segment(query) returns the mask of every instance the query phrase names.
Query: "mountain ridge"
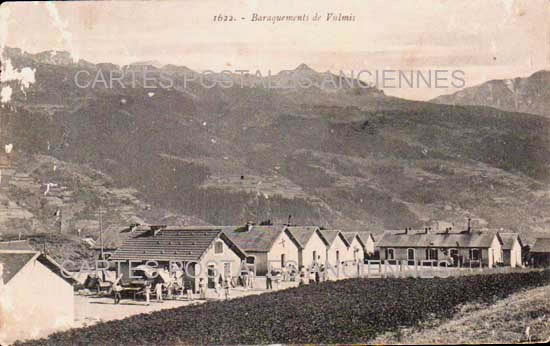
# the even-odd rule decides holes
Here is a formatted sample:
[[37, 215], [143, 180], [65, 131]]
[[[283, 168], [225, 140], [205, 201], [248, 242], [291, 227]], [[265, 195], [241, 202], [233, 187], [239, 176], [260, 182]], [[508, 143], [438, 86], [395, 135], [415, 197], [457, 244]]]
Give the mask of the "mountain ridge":
[[[518, 231], [531, 237], [547, 230], [550, 223], [544, 212], [550, 205], [548, 190], [550, 158], [550, 121], [538, 115], [511, 113], [487, 107], [453, 106], [405, 100], [385, 95], [377, 90], [352, 86], [346, 89], [300, 88], [274, 89], [258, 86], [205, 87], [198, 81], [186, 81], [177, 72], [171, 73], [175, 85], [168, 88], [145, 89], [140, 79], [135, 86], [130, 79], [122, 79], [123, 86], [78, 88], [74, 83], [74, 74], [83, 66], [44, 63], [22, 56], [11, 55], [12, 63], [19, 68], [29, 64], [36, 69], [36, 81], [23, 93], [15, 87], [9, 106], [2, 109], [2, 119], [10, 128], [3, 141], [14, 144], [14, 150], [28, 155], [46, 155], [77, 166], [86, 165], [111, 177], [115, 188], [135, 188], [147, 203], [175, 214], [189, 215], [210, 224], [241, 224], [249, 220], [286, 222], [290, 213], [296, 223], [379, 232], [386, 228], [418, 227], [436, 220], [448, 220], [462, 225], [468, 216], [484, 219], [492, 227]], [[151, 70], [154, 78], [163, 68]]]
[[488, 106], [507, 111], [527, 113], [535, 114], [550, 117], [550, 70], [540, 70], [524, 78], [519, 77], [511, 79], [500, 79], [490, 80], [479, 85], [463, 89], [452, 94], [439, 96], [431, 100], [430, 102], [453, 105], [465, 105]]

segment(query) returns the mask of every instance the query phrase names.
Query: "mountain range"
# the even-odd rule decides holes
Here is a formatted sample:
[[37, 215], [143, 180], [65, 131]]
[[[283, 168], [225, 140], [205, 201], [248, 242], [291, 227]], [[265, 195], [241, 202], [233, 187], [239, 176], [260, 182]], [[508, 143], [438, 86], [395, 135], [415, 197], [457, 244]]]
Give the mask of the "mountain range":
[[465, 105], [488, 106], [507, 111], [514, 112], [531, 113], [550, 117], [550, 71], [545, 70], [541, 70], [526, 78], [520, 78], [497, 80], [492, 80], [477, 86], [469, 87], [449, 95], [444, 95], [431, 100], [431, 102], [452, 105]]
[[[296, 69], [269, 77], [214, 73], [205, 76], [184, 66], [141, 63], [124, 67], [108, 63], [95, 64], [81, 60], [75, 63], [64, 52], [30, 54], [14, 48], [4, 50], [3, 59], [18, 69], [29, 67], [35, 70], [35, 82], [23, 91], [15, 81], [6, 82], [14, 89], [10, 100], [0, 108], [2, 144], [13, 144], [13, 153], [4, 156], [5, 165], [0, 194], [6, 205], [18, 206], [28, 221], [18, 223], [11, 220], [5, 232], [59, 232], [51, 213], [60, 208], [64, 214], [63, 233], [88, 232], [97, 235], [97, 215], [92, 212], [103, 205], [108, 211], [103, 218], [114, 229], [130, 222], [171, 223], [243, 224], [247, 221], [287, 223], [310, 224], [349, 230], [369, 230], [377, 234], [385, 229], [420, 227], [441, 219], [456, 223], [457, 228], [463, 227], [468, 217], [479, 219], [481, 225], [520, 232], [528, 241], [548, 231], [550, 220], [546, 213], [550, 205], [550, 120], [542, 115], [506, 111], [491, 107], [411, 101], [385, 95], [382, 91], [358, 81], [318, 72], [301, 63]], [[124, 75], [121, 85], [79, 88], [75, 83], [75, 74], [84, 70], [87, 77], [111, 71], [141, 71], [147, 70], [156, 88], [146, 88], [142, 74]], [[54, 203], [44, 196], [45, 183], [52, 183], [72, 196]], [[302, 79], [316, 81], [311, 87], [266, 88], [268, 82], [282, 84]], [[203, 85], [213, 81], [240, 81], [228, 87]], [[162, 76], [171, 78], [171, 87], [157, 85]], [[328, 79], [343, 85], [335, 88], [333, 83], [317, 84]], [[26, 176], [26, 183], [17, 180], [16, 175]], [[68, 177], [79, 176], [77, 185]], [[38, 226], [28, 226], [31, 218]]]

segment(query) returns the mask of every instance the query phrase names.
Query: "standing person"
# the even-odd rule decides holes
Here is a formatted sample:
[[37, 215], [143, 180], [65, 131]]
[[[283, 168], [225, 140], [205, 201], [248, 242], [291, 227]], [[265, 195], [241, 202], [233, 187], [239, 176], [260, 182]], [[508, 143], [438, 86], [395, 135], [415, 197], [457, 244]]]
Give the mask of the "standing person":
[[181, 288], [180, 295], [179, 294], [179, 299], [183, 299], [184, 297], [185, 292], [186, 294], [186, 289], [184, 275], [182, 275], [181, 279], [181, 283], [179, 283], [179, 284]]
[[287, 266], [283, 266], [282, 271], [281, 269], [282, 275], [282, 280], [283, 282], [288, 281], [288, 270]]
[[326, 281], [326, 272], [324, 264], [321, 264], [320, 269], [320, 279], [322, 282]]
[[303, 266], [300, 268], [299, 279], [299, 286], [304, 286], [306, 283], [306, 272], [304, 267]]
[[266, 289], [268, 290], [272, 290], [272, 277], [271, 270], [267, 270], [269, 271], [266, 274]]
[[254, 285], [255, 275], [252, 269], [250, 267], [249, 272], [249, 288], [252, 289], [254, 288]]
[[282, 272], [277, 271], [274, 278], [276, 290], [279, 290], [280, 289], [281, 273]]
[[146, 305], [149, 306], [150, 304], [150, 299], [151, 287], [151, 283], [148, 281], [147, 280], [144, 290], [146, 302]]
[[118, 282], [118, 280], [113, 286], [114, 300], [114, 304], [119, 304], [121, 299], [121, 294], [122, 288]]
[[172, 293], [173, 287], [173, 283], [167, 283], [166, 286], [167, 292], [166, 299], [170, 300], [171, 298], [172, 300]]
[[221, 299], [222, 290], [222, 286], [224, 282], [224, 278], [223, 280], [221, 273], [217, 281], [216, 279], [215, 285], [215, 289], [218, 299]]
[[184, 281], [184, 287], [186, 288], [187, 292], [187, 297], [188, 301], [193, 301], [193, 290], [192, 283], [189, 281], [186, 285]]
[[249, 283], [249, 273], [247, 269], [244, 269], [241, 274], [242, 274], [243, 282], [243, 287], [246, 291], [248, 289]]
[[204, 280], [204, 278], [200, 278], [199, 281], [199, 289], [200, 299], [202, 300], [206, 300], [206, 290]]
[[316, 281], [315, 282], [316, 277], [315, 276], [316, 272], [316, 268], [315, 265], [311, 268], [309, 269], [308, 274], [308, 283], [315, 283]]
[[297, 278], [297, 271], [295, 266], [291, 264], [288, 264], [289, 272], [289, 281], [291, 281], [295, 282]]
[[155, 286], [155, 295], [156, 293], [157, 302], [161, 302], [163, 301], [162, 292], [163, 284], [159, 281], [158, 281]]
[[356, 260], [357, 273], [357, 277], [361, 277], [362, 271], [362, 265], [360, 261], [358, 260]]
[[230, 279], [226, 277], [224, 281], [223, 280], [223, 285], [225, 293], [225, 298], [227, 301], [230, 297]]
[[315, 281], [316, 283], [320, 283], [320, 266], [317, 265], [315, 268]]

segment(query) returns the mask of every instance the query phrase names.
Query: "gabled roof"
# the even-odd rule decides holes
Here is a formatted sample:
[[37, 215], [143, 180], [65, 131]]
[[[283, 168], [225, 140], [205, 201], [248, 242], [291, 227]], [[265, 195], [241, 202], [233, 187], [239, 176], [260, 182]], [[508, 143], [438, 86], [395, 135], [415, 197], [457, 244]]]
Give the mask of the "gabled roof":
[[0, 261], [3, 265], [2, 279], [5, 285], [28, 263], [34, 258], [39, 256], [39, 252], [23, 251], [14, 252], [10, 251], [2, 251], [0, 254]]
[[315, 226], [289, 226], [287, 228], [297, 241], [302, 249], [303, 249], [316, 232], [327, 246], [328, 242], [324, 237], [320, 231], [319, 227]]
[[342, 233], [340, 230], [321, 230], [321, 234], [324, 236], [328, 243], [329, 247], [334, 243], [335, 239], [339, 237], [342, 239], [346, 246], [350, 247], [350, 244], [346, 238]]
[[250, 252], [269, 252], [272, 248], [278, 238], [284, 231], [299, 248], [301, 246], [299, 242], [289, 230], [286, 225], [252, 225], [250, 229], [245, 226], [224, 230], [224, 233], [240, 247], [245, 251]]
[[16, 240], [14, 241], [6, 241], [0, 242], [0, 250], [18, 250], [35, 251], [35, 249], [31, 246], [27, 240]]
[[517, 239], [519, 243], [520, 247], [524, 247], [520, 237], [518, 233], [505, 233], [499, 232], [499, 234], [502, 240], [503, 244], [502, 246], [503, 250], [511, 250], [513, 247], [515, 240]]
[[[2, 250], [0, 253], [0, 262], [3, 266], [2, 278], [5, 285], [30, 262], [37, 260], [53, 272], [72, 285], [75, 281], [69, 277], [70, 274], [66, 271], [50, 257], [37, 251], [13, 250]], [[61, 273], [65, 271], [65, 276]]]
[[374, 235], [373, 237], [372, 233], [363, 231], [359, 231], [358, 233], [357, 231], [358, 236], [364, 244], [367, 244], [368, 239], [370, 238], [373, 243], [375, 242]]
[[364, 249], [365, 246], [365, 242], [361, 238], [358, 233], [359, 232], [342, 232], [342, 235], [346, 238], [347, 242], [351, 245], [355, 237], [356, 238]]
[[241, 248], [237, 245], [222, 232], [226, 228], [222, 226], [197, 227], [188, 226], [184, 227], [167, 227], [158, 229], [150, 228], [136, 233], [136, 235], [126, 240], [113, 254], [110, 259], [113, 260], [147, 260], [170, 261], [198, 261], [216, 239], [222, 239], [240, 258], [245, 258], [245, 254]]
[[535, 253], [550, 253], [550, 238], [537, 238], [533, 246], [530, 250], [530, 252]]
[[435, 247], [458, 248], [487, 248], [491, 247], [494, 238], [497, 237], [502, 245], [502, 241], [497, 233], [493, 232], [481, 232], [477, 231], [454, 233], [431, 233], [419, 232], [410, 230], [409, 232], [397, 231], [400, 233], [395, 233], [395, 231], [385, 231], [382, 237], [377, 244], [378, 247]]

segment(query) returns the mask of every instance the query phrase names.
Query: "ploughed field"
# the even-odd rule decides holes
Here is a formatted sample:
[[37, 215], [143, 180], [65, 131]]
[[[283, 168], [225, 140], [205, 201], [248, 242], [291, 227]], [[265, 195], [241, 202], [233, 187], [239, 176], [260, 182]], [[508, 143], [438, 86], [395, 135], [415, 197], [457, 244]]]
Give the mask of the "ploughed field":
[[71, 330], [54, 334], [47, 338], [25, 343], [29, 345], [102, 345], [106, 344], [129, 345], [156, 344], [254, 344], [277, 343], [358, 343], [365, 342], [382, 333], [395, 330], [400, 327], [412, 327], [429, 318], [450, 318], [462, 304], [473, 302], [492, 303], [522, 289], [550, 284], [550, 270], [521, 273], [478, 275], [447, 278], [422, 279], [416, 278], [352, 279], [311, 285], [271, 293], [219, 302], [214, 302], [138, 315], [126, 319], [102, 323], [89, 327]]

